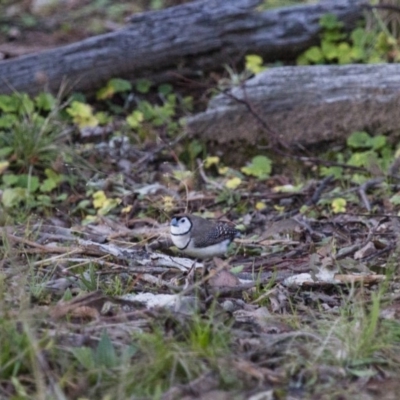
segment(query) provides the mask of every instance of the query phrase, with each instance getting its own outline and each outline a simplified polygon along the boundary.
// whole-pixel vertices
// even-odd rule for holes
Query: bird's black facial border
[[[183,236],[189,233],[192,227],[192,222],[189,217],[183,216],[175,216],[171,221],[171,225],[176,226],[180,225],[179,224],[179,223],[184,222],[185,218],[189,223],[190,225],[188,229],[188,230],[182,233],[174,233],[170,232],[171,235],[174,236]],[[172,223],[176,218],[177,222],[178,225],[172,224]]]

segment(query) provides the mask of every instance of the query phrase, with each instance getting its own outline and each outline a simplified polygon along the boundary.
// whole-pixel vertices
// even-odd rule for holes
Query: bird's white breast
[[[189,241],[190,241],[190,233],[184,235],[178,234],[177,236],[176,232],[174,236],[173,226],[172,228],[171,226],[171,238],[174,245],[179,249],[183,249],[187,246]]]
[[[225,254],[229,245],[230,241],[229,239],[223,241],[216,244],[205,247],[194,247],[192,241],[190,241],[188,246],[182,251],[192,257],[199,258],[210,258],[221,255]],[[180,246],[173,243],[178,247]]]

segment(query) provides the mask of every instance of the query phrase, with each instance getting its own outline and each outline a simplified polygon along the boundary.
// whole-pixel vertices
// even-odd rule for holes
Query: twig
[[[400,13],[400,7],[393,5],[388,4],[370,5],[366,4],[362,7],[372,10],[373,9],[379,9],[388,10]]]
[[[131,168],[134,170],[139,171],[144,168],[145,168],[145,163],[166,148],[171,148],[174,146],[185,137],[189,134],[186,130],[174,140],[171,142],[164,142],[157,148],[151,152],[148,153],[133,164]]]
[[[364,205],[368,212],[370,212],[372,208],[371,207],[369,200],[366,194],[366,191],[371,188],[378,185],[383,182],[384,179],[382,177],[378,178],[372,179],[362,184],[359,189],[359,194],[364,204]]]
[[[196,160],[198,167],[198,171],[200,175],[204,182],[204,183],[209,184],[213,186],[219,190],[223,190],[223,186],[217,182],[214,181],[209,179],[206,175],[203,167],[204,163],[204,162],[201,161],[203,160],[197,159]]]
[[[331,174],[330,176],[325,177],[320,183],[311,198],[306,201],[305,204],[307,206],[315,205],[318,202],[320,198],[322,193],[326,187],[334,178]],[[299,213],[300,208],[296,209],[285,213],[284,214],[277,217],[276,220],[277,221],[284,219],[290,218]]]

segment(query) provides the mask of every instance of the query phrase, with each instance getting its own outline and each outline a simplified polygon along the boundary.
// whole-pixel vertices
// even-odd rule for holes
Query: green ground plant
[[[320,25],[322,29],[320,45],[316,46],[312,46],[297,58],[297,65],[324,64],[374,63],[391,61],[393,52],[398,46],[396,41],[386,29],[380,23],[380,33],[373,30],[369,31],[362,27],[355,28],[350,34],[345,33],[343,29],[343,23],[339,21],[335,15],[331,14],[326,14],[320,18]]]
[[[4,208],[9,210],[13,208],[18,209],[22,204],[24,210],[52,207],[54,203],[64,200],[66,195],[56,191],[67,178],[55,170],[55,164],[63,160],[63,149],[67,149],[66,144],[69,132],[68,128],[59,115],[60,106],[55,98],[49,94],[43,93],[32,99],[27,95],[16,93],[8,96],[0,95],[0,172],[1,180],[0,187],[3,191],[1,200]]]

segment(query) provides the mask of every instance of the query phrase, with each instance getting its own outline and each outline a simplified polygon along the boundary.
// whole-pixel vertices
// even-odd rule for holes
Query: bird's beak
[[[173,226],[178,227],[178,220],[177,218],[173,218],[171,221],[170,225]]]

